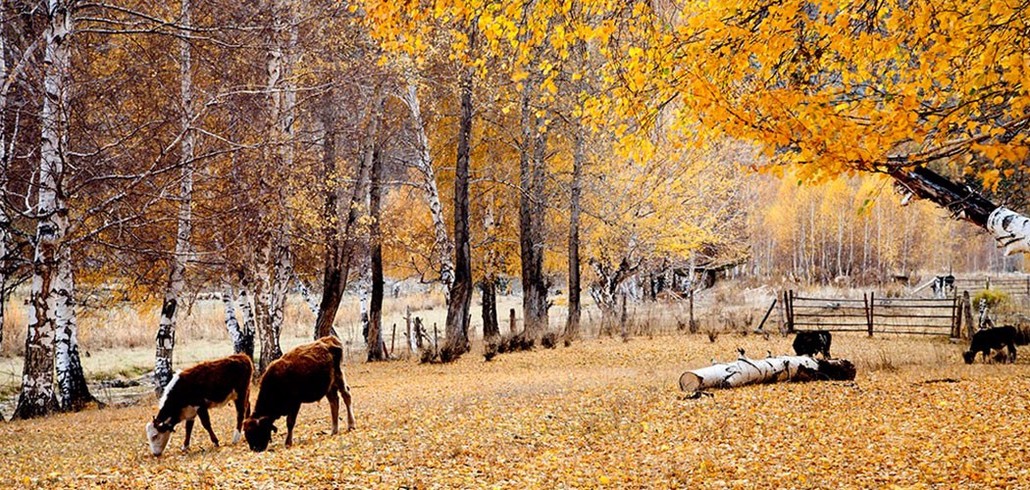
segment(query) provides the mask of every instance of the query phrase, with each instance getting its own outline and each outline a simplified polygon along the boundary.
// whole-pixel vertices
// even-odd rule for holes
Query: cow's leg
[[[344,402],[347,414],[347,430],[350,431],[355,429],[355,421],[352,409],[352,400],[349,386],[344,382],[342,382],[343,387],[340,391]]]
[[[299,403],[286,417],[287,427],[287,435],[285,443],[285,447],[290,448],[292,445],[292,438],[294,426],[296,422],[300,407]]]
[[[233,444],[238,443],[242,434],[241,430],[243,421],[249,414],[249,401],[239,396],[234,402],[236,413],[236,421],[235,430],[232,441]]]
[[[200,419],[202,425],[207,431],[214,446],[219,446],[219,443],[215,434],[211,426],[209,415],[206,407],[201,407],[198,411],[198,415]]]
[[[1015,363],[1017,355],[1017,351],[1014,342],[1009,342],[1007,346],[1008,350],[1008,363]]]
[[[332,427],[331,434],[334,435],[338,434],[339,430],[338,417],[339,419],[339,398],[338,391],[335,387],[327,393],[326,397],[329,403],[331,416],[331,425]]]
[[[182,448],[183,452],[184,451],[188,450],[190,444],[192,429],[193,429],[194,421],[193,419],[187,419],[185,422],[185,436]]]

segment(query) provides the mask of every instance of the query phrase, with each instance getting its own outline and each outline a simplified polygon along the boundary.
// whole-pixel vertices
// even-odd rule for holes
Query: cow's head
[[[160,420],[155,417],[152,421],[147,424],[145,430],[151,450],[154,456],[160,456],[166,447],[170,439],[171,433],[173,432],[175,423],[171,417],[164,420]]]
[[[963,358],[966,364],[972,364],[974,361],[976,356],[976,352],[974,351],[967,351],[963,353]]]
[[[247,418],[243,424],[243,431],[249,446],[253,451],[260,452],[266,450],[270,441],[272,431],[277,433],[277,428],[273,425],[273,421],[272,417],[262,416],[254,418]]]

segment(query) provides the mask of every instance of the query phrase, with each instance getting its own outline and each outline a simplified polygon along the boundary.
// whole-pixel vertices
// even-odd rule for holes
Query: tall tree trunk
[[[468,334],[469,326],[469,314],[473,285],[472,280],[469,223],[469,181],[470,147],[472,124],[472,105],[474,69],[466,67],[460,85],[460,115],[454,190],[455,275],[451,291],[446,320],[446,342],[440,352],[441,361],[448,362],[455,360],[471,349]]]
[[[369,310],[369,329],[367,337],[367,361],[373,361],[385,360],[388,358],[383,338],[382,325],[382,307],[384,291],[383,263],[382,256],[381,210],[382,190],[382,159],[379,145],[377,142],[374,147],[370,175],[369,200],[369,211],[371,219],[369,226],[369,239],[371,270],[371,296]]]
[[[160,323],[156,337],[155,388],[160,395],[173,376],[173,358],[178,305],[185,286],[185,266],[190,250],[190,242],[192,227],[191,211],[193,180],[194,134],[190,128],[194,115],[192,102],[193,94],[191,64],[191,49],[188,39],[182,38],[180,42],[180,95],[181,113],[180,126],[183,133],[180,149],[181,179],[174,254],[170,261],[170,269],[161,311]],[[183,25],[189,28],[191,21],[190,4],[188,0],[182,0],[180,14]]]
[[[292,269],[290,217],[285,188],[289,180],[287,175],[294,165],[294,126],[296,95],[292,80],[294,56],[298,39],[298,21],[296,8],[282,0],[275,0],[271,11],[273,26],[267,68],[267,88],[269,95],[269,124],[278,146],[269,156],[273,164],[271,168],[278,180],[276,189],[268,189],[264,179],[267,193],[274,195],[274,219],[273,230],[266,235],[261,256],[262,294],[258,295],[260,305],[258,309],[258,332],[261,343],[261,356],[259,360],[259,372],[263,372],[270,363],[282,355],[280,341],[286,296],[288,292]]]
[[[31,418],[49,414],[57,408],[54,384],[56,322],[51,307],[51,297],[60,261],[59,248],[66,232],[68,211],[58,190],[62,188],[64,153],[67,142],[67,116],[70,79],[72,13],[68,4],[60,0],[49,0],[47,4],[48,23],[45,33],[44,82],[44,98],[40,116],[41,130],[39,181],[36,210],[37,226],[27,330],[21,391],[13,418]]]
[[[482,310],[483,332],[484,341],[500,336],[497,308],[496,288],[497,282],[494,276],[491,274],[480,283],[482,299]]]
[[[380,113],[376,111],[371,111],[363,158],[359,160],[354,179],[354,185],[343,226],[341,243],[341,232],[338,225],[331,230],[325,228],[324,235],[326,241],[323,291],[315,326],[315,338],[333,334],[332,326],[347,285],[355,242],[352,232],[358,220],[360,204],[364,201],[366,187],[369,177],[369,170],[372,166],[374,142],[378,132]],[[336,204],[329,204],[327,195],[326,213],[332,205],[335,218],[331,221],[340,222]],[[374,104],[381,109],[383,99]],[[329,162],[322,162],[328,168]]]
[[[244,352],[244,336],[242,328],[235,312],[234,299],[234,294],[232,288],[229,284],[224,284],[223,291],[221,297],[223,304],[226,330],[233,345],[234,354],[236,354]]]
[[[239,347],[239,351],[244,353],[253,360],[255,351],[256,321],[254,311],[248,291],[250,282],[245,276],[241,278],[241,286],[238,299],[238,303],[241,310],[242,318],[242,337]],[[234,351],[236,350],[236,346],[234,342]]]
[[[8,149],[6,141],[7,131],[8,82],[9,72],[7,60],[7,48],[6,33],[5,29],[0,29],[0,197],[6,196],[8,187]],[[8,279],[7,266],[8,245],[10,241],[10,232],[11,220],[8,213],[6,199],[0,199],[0,345],[2,345],[4,330],[3,323],[5,312],[6,297],[5,293]]]
[[[568,315],[564,335],[564,340],[567,345],[579,338],[581,307],[580,260],[579,254],[580,242],[580,224],[582,180],[583,166],[585,162],[585,131],[581,122],[577,122],[574,145],[573,168],[570,202],[570,215],[568,245]]]
[[[1000,246],[1004,247],[1006,255],[1021,252],[1025,254],[1030,253],[1030,218],[1020,213],[993,203],[967,187],[955,183],[925,167],[916,167],[909,170],[899,168],[889,174],[908,192],[920,198],[928,199],[940,206],[990,232]]]
[[[56,321],[56,372],[60,393],[61,409],[67,411],[79,411],[92,404],[99,405],[99,401],[90,393],[85,377],[79,353],[77,334],[77,324],[74,297],[74,281],[70,249],[64,247],[61,251],[53,293],[55,300],[54,314]]]
[[[543,272],[544,242],[544,183],[545,173],[546,133],[541,133],[537,130],[540,120],[534,114],[531,105],[531,84],[527,84],[522,96],[522,139],[520,151],[520,248],[523,294],[524,329],[525,336],[531,339],[539,339],[548,329],[547,300],[547,287]]]
[[[454,245],[447,233],[445,220],[441,203],[427,135],[421,113],[420,102],[417,93],[417,87],[413,77],[409,77],[409,82],[403,96],[405,102],[408,107],[415,126],[415,132],[418,156],[416,160],[416,167],[423,176],[423,187],[433,226],[435,241],[434,249],[440,264],[440,280],[445,285],[447,300],[449,304],[450,288],[454,279],[454,264],[452,258],[454,251]]]

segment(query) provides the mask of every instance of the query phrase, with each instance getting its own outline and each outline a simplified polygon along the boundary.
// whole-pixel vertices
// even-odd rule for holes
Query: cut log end
[[[702,378],[693,372],[687,371],[682,374],[679,379],[679,386],[682,391],[690,393],[698,391],[700,389],[702,382]]]

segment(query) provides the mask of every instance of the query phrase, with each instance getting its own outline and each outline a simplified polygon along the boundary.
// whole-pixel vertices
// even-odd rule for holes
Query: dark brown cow
[[[332,424],[332,434],[338,434],[339,394],[343,397],[347,412],[348,430],[352,430],[355,424],[351,404],[351,395],[340,365],[343,353],[342,343],[334,337],[328,336],[313,342],[299,346],[269,365],[260,382],[260,390],[251,416],[244,421],[243,429],[250,448],[255,451],[264,451],[268,446],[272,432],[277,432],[274,421],[286,415],[287,427],[286,447],[291,447],[293,430],[301,404],[317,402],[324,397],[329,401]]]
[[[218,440],[211,427],[208,409],[234,401],[237,414],[236,430],[234,434],[233,444],[240,439],[243,420],[249,413],[249,391],[253,369],[251,359],[244,354],[236,354],[225,358],[203,362],[175,374],[167,386],[159,403],[159,412],[145,428],[152,453],[159,457],[166,447],[175,426],[181,421],[186,420],[186,433],[182,448],[188,450],[195,417],[199,416],[202,426],[207,430],[214,445],[218,446]]]

